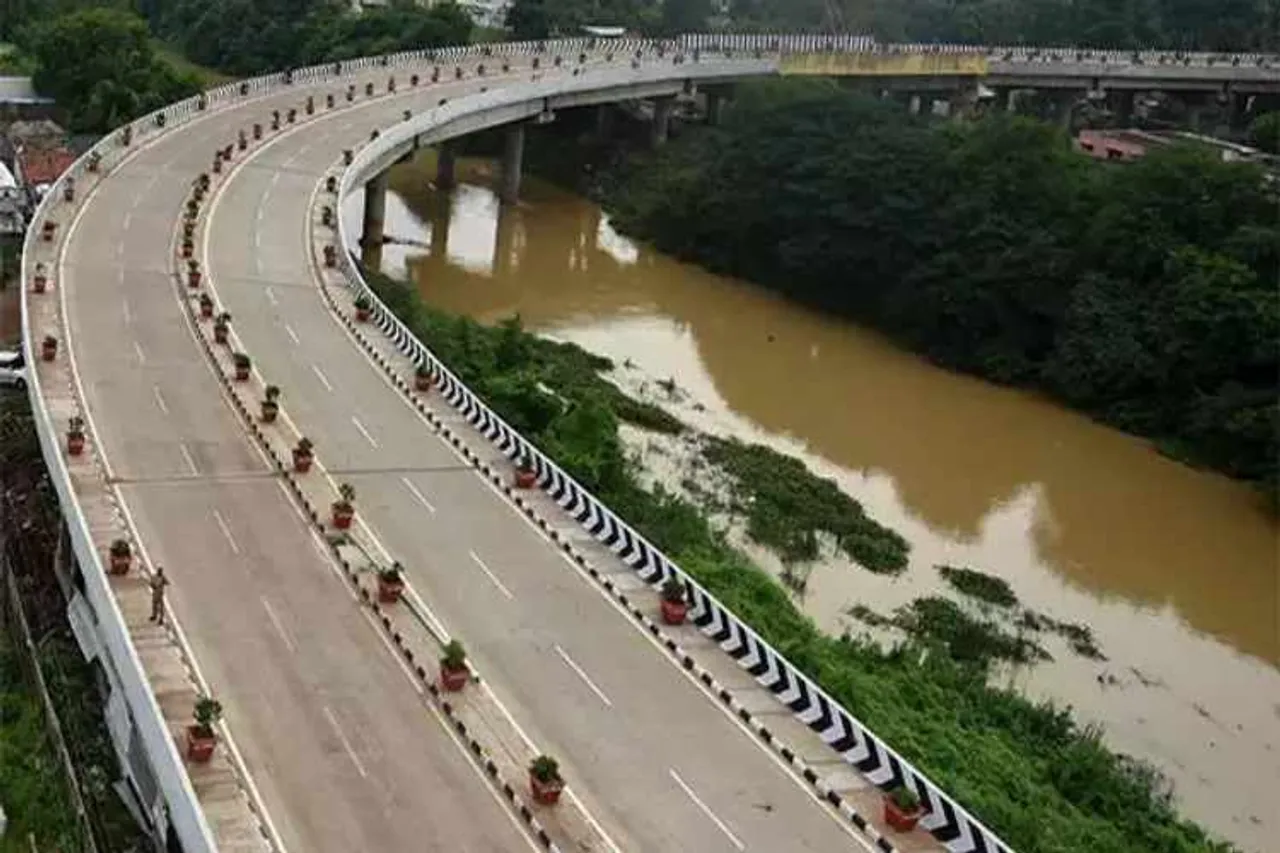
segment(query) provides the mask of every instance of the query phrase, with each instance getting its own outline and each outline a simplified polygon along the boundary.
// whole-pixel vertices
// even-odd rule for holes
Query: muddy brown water
[[[383,271],[415,281],[428,303],[490,323],[518,311],[529,328],[614,358],[621,386],[662,402],[696,428],[762,442],[797,456],[862,502],[872,517],[902,533],[913,544],[910,570],[898,579],[878,577],[837,556],[813,566],[801,606],[830,632],[860,628],[844,611],[857,602],[883,613],[941,587],[935,564],[968,565],[1008,580],[1026,607],[1091,626],[1108,661],[1084,660],[1053,639],[1041,638],[1056,660],[1002,674],[1000,680],[1031,696],[1073,705],[1081,722],[1102,724],[1113,747],[1153,762],[1173,780],[1184,813],[1251,851],[1280,851],[1280,528],[1249,488],[1163,458],[1145,444],[1037,397],[943,371],[858,327],[799,308],[759,288],[684,265],[616,234],[598,205],[530,179],[519,207],[500,209],[486,163],[466,162],[463,183],[452,195],[433,192],[423,162],[398,168],[393,177],[386,232],[404,243],[385,247]],[[677,457],[657,439],[641,449],[659,475],[679,479]],[[355,234],[359,224],[358,196],[342,211]],[[656,389],[668,377],[680,387],[674,398]]]

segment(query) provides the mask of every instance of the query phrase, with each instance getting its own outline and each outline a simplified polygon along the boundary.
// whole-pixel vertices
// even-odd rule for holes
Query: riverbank
[[[987,686],[989,660],[957,660],[944,644],[909,636],[889,651],[859,637],[826,635],[800,613],[783,588],[748,559],[696,506],[668,490],[644,488],[618,437],[619,416],[590,391],[577,375],[577,388],[566,386],[542,365],[559,361],[570,348],[538,339],[510,324],[494,329],[426,307],[409,287],[376,276],[376,287],[396,313],[431,343],[437,354],[514,423],[524,423],[531,438],[795,661],[851,710],[1022,851],[1171,851],[1229,849],[1206,841],[1202,832],[1174,815],[1167,792],[1151,769],[1108,752],[1096,732],[1076,728],[1066,710],[1032,703],[1011,692]],[[542,385],[573,405],[549,404]],[[597,357],[587,356],[597,372],[605,366]],[[963,758],[953,749],[964,743]]]

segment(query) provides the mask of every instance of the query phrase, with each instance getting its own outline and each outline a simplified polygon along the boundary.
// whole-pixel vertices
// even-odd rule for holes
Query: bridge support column
[[[612,130],[614,114],[612,104],[604,103],[595,107],[595,133],[597,138],[601,140],[607,139],[610,135]]]
[[[361,262],[365,267],[376,271],[380,269],[384,236],[384,230],[388,173],[384,171],[370,180],[365,187],[365,193],[361,242]]]
[[[499,208],[497,215],[492,273],[496,280],[509,274],[515,264],[516,244],[516,225],[517,213],[510,206],[504,205]]]
[[[719,126],[723,119],[723,115],[724,105],[727,98],[724,94],[713,90],[708,90],[705,95],[706,101],[705,116],[706,114],[706,123],[711,126]]]
[[[448,247],[453,199],[446,195],[438,194],[431,198],[431,217],[430,222],[431,228],[429,257],[445,260],[448,255]]]
[[[437,165],[436,188],[443,191],[450,191],[456,187],[456,143],[451,140],[437,144]]]
[[[675,101],[674,97],[667,96],[655,99],[653,103],[653,120],[651,128],[651,145],[656,148],[666,143],[669,133],[670,120]]]
[[[1079,98],[1079,92],[1072,90],[1063,90],[1055,93],[1053,101],[1055,117],[1063,130],[1069,134],[1071,133],[1075,105]]]
[[[1135,100],[1135,92],[1127,90],[1113,90],[1108,93],[1108,108],[1112,113],[1118,126],[1127,128],[1132,122]]]
[[[503,203],[511,204],[518,201],[520,189],[525,129],[521,123],[506,128],[505,145],[502,169],[500,198]]]

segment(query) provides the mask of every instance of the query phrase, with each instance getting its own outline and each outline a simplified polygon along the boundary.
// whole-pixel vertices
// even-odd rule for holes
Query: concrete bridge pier
[[[516,248],[516,214],[510,205],[503,205],[499,207],[496,223],[492,274],[495,279],[505,276],[510,273],[515,264]]]
[[[1070,134],[1072,130],[1072,123],[1076,104],[1080,98],[1081,92],[1076,90],[1059,90],[1054,93],[1053,100],[1055,118],[1063,130]]]
[[[1107,108],[1113,115],[1117,124],[1121,127],[1127,127],[1132,123],[1136,92],[1129,90],[1112,90],[1107,93]]]
[[[595,132],[597,139],[604,140],[610,137],[612,131],[614,114],[612,105],[604,103],[595,107]]]
[[[722,122],[725,103],[728,99],[727,93],[712,89],[708,89],[705,93],[706,104],[705,109],[706,123],[711,126],[719,126]]]
[[[508,127],[505,132],[504,154],[502,164],[500,196],[502,203],[513,204],[518,201],[522,174],[522,166],[525,131],[523,124],[515,124]]]
[[[668,141],[670,121],[675,102],[674,96],[668,96],[655,99],[653,103],[653,121],[651,127],[651,147],[660,147]]]
[[[451,224],[452,205],[453,201],[451,197],[440,194],[433,196],[431,202],[430,223],[431,227],[429,255],[434,259],[445,260],[448,256],[449,231]]]
[[[383,249],[386,202],[389,174],[384,171],[368,181],[365,187],[362,233],[360,242],[361,248],[361,263],[367,268],[375,271],[380,269]]]
[[[437,165],[436,186],[438,190],[449,191],[456,187],[456,166],[457,144],[454,140],[447,140],[437,145]]]

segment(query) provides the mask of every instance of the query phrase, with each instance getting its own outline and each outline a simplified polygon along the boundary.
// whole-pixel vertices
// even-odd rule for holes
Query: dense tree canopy
[[[33,26],[24,33],[25,49],[38,67],[33,81],[40,91],[51,96],[67,111],[73,131],[104,131],[123,122],[195,93],[199,88],[194,76],[180,74],[159,58],[152,45],[146,22],[129,12],[101,7],[73,12]]]
[[[688,135],[633,169],[613,199],[622,226],[714,269],[757,280],[806,303],[878,326],[938,363],[1008,383],[1042,388],[1121,428],[1159,440],[1167,450],[1238,476],[1278,484],[1277,453],[1280,448],[1280,234],[1275,195],[1255,166],[1225,163],[1199,148],[1161,148],[1134,164],[1101,164],[1073,153],[1066,138],[1046,124],[1001,116],[970,124],[933,124],[827,85],[781,83],[749,88],[733,108],[724,127]]]

